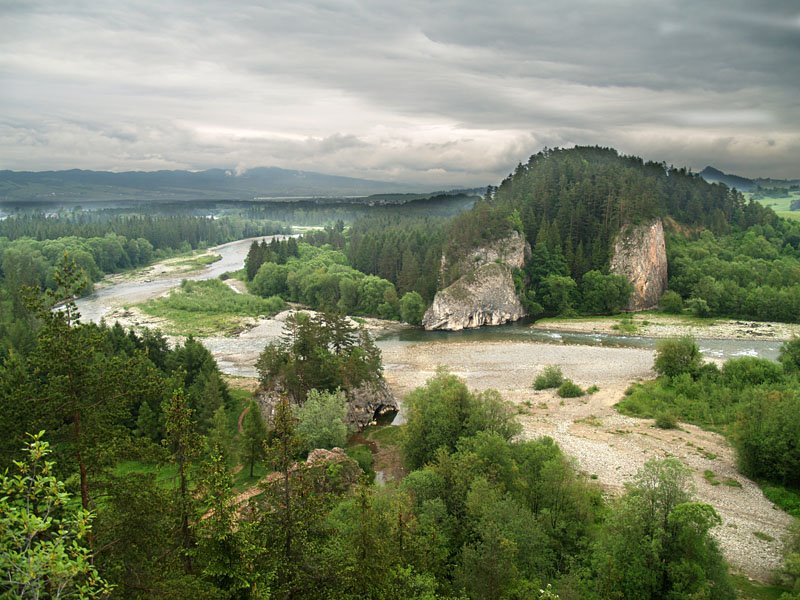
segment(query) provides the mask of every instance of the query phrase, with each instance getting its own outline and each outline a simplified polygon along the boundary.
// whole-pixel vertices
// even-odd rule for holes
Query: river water
[[[436,343],[440,344],[487,341],[528,342],[534,344],[568,345],[653,349],[659,339],[639,336],[569,333],[530,327],[530,322],[522,321],[506,325],[454,332],[431,332],[418,329],[410,329],[378,336],[376,345],[383,350],[423,343]],[[101,287],[93,294],[76,302],[84,321],[98,322],[113,309],[121,305],[139,303],[158,296],[170,289],[179,286],[183,279],[201,280],[214,278],[226,272],[241,269],[252,241],[265,239],[269,242],[273,237],[244,239],[212,248],[212,252],[221,255],[222,259],[189,276],[181,275],[142,281],[126,281]],[[280,333],[280,323],[267,322],[236,337],[204,337],[203,342],[215,356],[223,372],[234,375],[255,376],[255,360],[266,344],[275,340]],[[702,353],[708,358],[725,359],[740,356],[758,356],[774,360],[778,356],[782,342],[774,340],[726,340],[701,338],[697,340]]]
[[[268,236],[239,240],[211,248],[210,252],[222,256],[220,260],[190,275],[183,274],[142,281],[124,281],[110,285],[100,286],[93,294],[77,300],[76,304],[84,321],[98,322],[113,309],[123,304],[132,304],[144,302],[180,285],[182,279],[203,280],[215,278],[224,273],[241,269],[252,242],[256,240],[265,240],[269,242],[273,239],[282,239],[287,236]]]

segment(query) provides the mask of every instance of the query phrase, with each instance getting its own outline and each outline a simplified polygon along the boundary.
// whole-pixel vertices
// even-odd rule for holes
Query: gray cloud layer
[[[800,176],[800,7],[796,1],[589,0],[480,2],[450,2],[362,0],[272,1],[262,3],[173,0],[157,4],[68,0],[0,2],[0,168],[38,170],[56,168],[134,169],[278,166],[373,178],[418,181],[447,185],[492,183],[544,145],[609,144],[623,151],[698,169],[708,163],[745,175]]]

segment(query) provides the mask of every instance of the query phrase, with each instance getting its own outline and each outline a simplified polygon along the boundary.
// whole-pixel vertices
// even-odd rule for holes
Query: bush
[[[306,402],[298,409],[297,414],[298,419],[297,432],[304,441],[306,450],[310,451],[317,448],[324,448],[343,447],[347,440],[347,428],[345,421],[347,410],[345,394],[341,391],[330,392],[313,389],[308,392]]]
[[[711,310],[706,300],[701,298],[690,298],[687,303],[687,306],[695,317],[707,317],[711,315]]]
[[[404,294],[400,300],[400,316],[403,321],[412,325],[420,325],[425,312],[425,302],[419,293],[412,291]]]
[[[698,347],[693,338],[687,336],[679,338],[673,338],[660,341],[656,347],[656,358],[654,364],[654,370],[660,375],[672,377],[685,373],[692,375],[696,374],[701,365],[701,356]]]
[[[551,365],[545,367],[541,373],[536,377],[533,383],[534,390],[541,390],[545,389],[558,388],[564,381],[563,373],[560,367]]]
[[[375,478],[375,473],[373,469],[373,464],[374,462],[372,453],[368,446],[361,444],[359,444],[345,449],[346,454],[351,458],[356,461],[361,469],[371,480]]]
[[[725,384],[731,387],[740,388],[781,382],[784,376],[783,369],[779,363],[766,359],[752,357],[730,358],[723,366],[722,373]]]
[[[514,406],[502,399],[496,390],[487,390],[477,394],[470,392],[462,380],[440,368],[424,387],[415,389],[405,399],[407,423],[403,450],[408,466],[414,470],[433,460],[438,450],[453,452],[461,438],[472,436],[481,431],[494,433],[507,440],[520,433],[521,427],[516,420]]]
[[[660,303],[660,307],[664,312],[674,314],[680,314],[683,310],[683,299],[676,291],[668,290],[661,296]]]
[[[734,430],[734,440],[741,471],[750,477],[764,479],[787,486],[800,486],[800,393],[792,389],[784,391],[774,390],[767,390],[756,388],[751,401],[740,411]]]
[[[655,427],[662,429],[677,429],[677,419],[674,414],[663,412],[656,417],[655,422]]]
[[[786,373],[794,373],[800,371],[800,338],[794,337],[782,345],[780,352],[779,361],[783,366]]]
[[[562,398],[570,398],[581,397],[586,393],[576,384],[570,380],[565,380],[559,387],[557,393]]]

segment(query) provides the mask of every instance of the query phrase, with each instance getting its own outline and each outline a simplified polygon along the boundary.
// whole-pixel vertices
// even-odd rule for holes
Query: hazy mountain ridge
[[[723,183],[730,187],[735,188],[740,191],[748,192],[753,191],[759,187],[789,187],[795,185],[800,185],[800,179],[784,179],[758,178],[752,179],[732,174],[726,173],[709,165],[698,174],[709,183]]]
[[[290,170],[273,167],[258,167],[237,175],[232,170],[212,169],[194,172],[183,170],[113,172],[81,170],[31,172],[0,170],[0,200],[50,200],[81,201],[134,199],[143,200],[252,199],[261,197],[360,196],[384,193],[408,193],[430,191],[430,187],[405,183],[396,183],[330,175],[309,171]]]

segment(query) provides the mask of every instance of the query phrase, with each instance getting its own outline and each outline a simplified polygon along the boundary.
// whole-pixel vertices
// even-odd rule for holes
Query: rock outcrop
[[[364,381],[357,387],[344,391],[347,399],[347,424],[360,430],[370,424],[381,414],[392,411],[398,411],[398,405],[397,401],[390,391],[384,379],[380,377],[374,381]],[[282,388],[276,387],[272,389],[260,389],[256,395],[256,400],[267,422],[271,422],[275,407],[285,392]]]
[[[614,246],[610,267],[610,272],[626,276],[634,288],[627,309],[631,311],[645,310],[657,307],[660,299],[667,286],[667,259],[664,233],[662,221],[658,219],[641,225],[624,228],[619,234]]]
[[[521,268],[530,254],[530,246],[517,231],[508,236],[483,247],[474,250],[449,269],[443,259],[442,271],[461,275],[454,283],[437,293],[432,304],[423,317],[423,325],[426,330],[458,330],[486,325],[498,325],[519,319],[526,314],[517,296],[512,275],[512,268]]]

